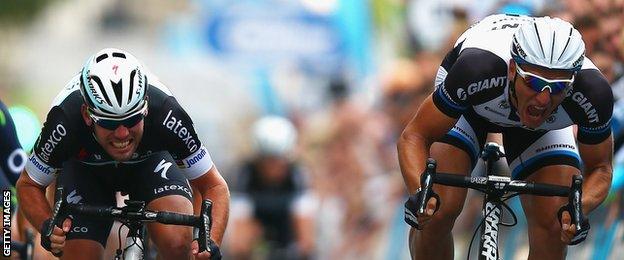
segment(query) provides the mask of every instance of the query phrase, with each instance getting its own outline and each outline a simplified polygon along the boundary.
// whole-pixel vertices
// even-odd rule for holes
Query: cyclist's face
[[[510,78],[515,80],[515,89],[517,97],[517,102],[516,107],[521,121],[524,125],[532,128],[536,128],[543,124],[546,120],[565,98],[569,88],[556,88],[555,83],[551,84],[552,88],[548,85],[543,84],[545,82],[535,78],[531,78],[530,74],[549,80],[568,80],[572,77],[572,73],[558,71],[546,70],[539,68],[528,66],[521,67],[521,72],[519,72],[516,64],[512,61],[510,64]]]
[[[144,120],[140,120],[136,125],[129,127],[120,124],[115,130],[110,130],[96,124],[87,116],[82,115],[88,125],[93,124],[93,130],[97,141],[106,152],[116,161],[126,161],[130,159],[137,148],[143,134]]]

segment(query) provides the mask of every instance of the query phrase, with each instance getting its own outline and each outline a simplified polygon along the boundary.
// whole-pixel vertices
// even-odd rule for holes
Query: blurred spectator
[[[290,121],[284,118],[275,116],[267,116],[258,120],[252,127],[252,136],[257,155],[242,165],[242,169],[234,187],[231,216],[230,254],[232,259],[310,259],[314,248],[314,200],[309,193],[308,185],[298,164],[291,156],[294,150],[297,140],[297,131]]]
[[[391,71],[383,83],[383,109],[385,113],[391,120],[394,134],[398,135],[411,119],[422,101],[432,92],[433,88],[435,75],[440,59],[437,55],[427,52],[420,52],[415,55],[415,60],[400,59],[396,61]]]
[[[419,105],[430,92],[424,81],[424,77],[418,69],[416,63],[410,60],[403,59],[397,61],[394,66],[383,87],[383,107],[384,111],[391,119],[395,135],[401,134],[400,132],[412,117]]]
[[[615,65],[615,60],[613,56],[603,51],[596,51],[592,55],[588,55],[593,62],[603,74],[609,83],[613,83],[615,81],[616,77],[614,69]]]
[[[601,29],[599,23],[598,25],[598,20],[595,16],[591,15],[586,15],[575,19],[574,24],[578,31],[580,32],[585,43],[586,53],[590,57],[591,57],[597,45],[601,38]]]

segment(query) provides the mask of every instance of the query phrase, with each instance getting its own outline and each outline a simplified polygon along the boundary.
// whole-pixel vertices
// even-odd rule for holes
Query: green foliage
[[[36,16],[46,7],[54,0],[0,0],[0,25],[13,25],[18,26],[27,24],[33,21]]]

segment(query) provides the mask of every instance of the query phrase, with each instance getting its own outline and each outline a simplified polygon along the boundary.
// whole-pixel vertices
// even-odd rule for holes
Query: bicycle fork
[[[484,208],[485,209],[482,213],[484,217],[484,222],[481,228],[480,250],[478,260],[499,260],[498,239],[499,224],[502,216],[502,203],[498,198],[493,199],[488,195],[486,195],[484,203],[485,203]]]

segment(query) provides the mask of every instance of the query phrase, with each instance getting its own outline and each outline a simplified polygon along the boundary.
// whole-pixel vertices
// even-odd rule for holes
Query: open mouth
[[[130,145],[133,140],[131,139],[124,141],[112,141],[111,144],[113,147],[119,150],[123,150],[127,148],[129,148]]]
[[[546,107],[542,107],[530,105],[530,106],[527,107],[527,113],[529,116],[530,117],[534,119],[538,119],[542,117],[546,110]]]

